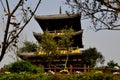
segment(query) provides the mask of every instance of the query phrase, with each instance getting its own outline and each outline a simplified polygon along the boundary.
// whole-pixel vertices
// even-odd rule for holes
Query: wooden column
[[[56,66],[54,66],[54,72],[56,75]]]
[[[84,64],[84,73],[88,72],[86,70],[86,64]]]
[[[90,72],[90,66],[88,64],[88,72]]]
[[[70,74],[72,74],[72,65],[70,65]]]

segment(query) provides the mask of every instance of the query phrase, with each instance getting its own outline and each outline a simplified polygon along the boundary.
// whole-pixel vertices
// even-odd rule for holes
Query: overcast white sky
[[[119,30],[117,31],[112,31],[104,30],[96,32],[95,32],[89,28],[89,26],[90,22],[83,21],[81,22],[82,24],[82,28],[84,29],[83,36],[83,41],[84,49],[86,49],[90,47],[96,47],[98,51],[102,53],[105,57],[106,63],[111,60],[113,60],[118,63],[119,63],[120,66],[120,35],[119,37],[120,32]],[[36,13],[36,15],[44,15],[55,14],[59,14],[59,7],[61,4],[62,9],[62,13],[65,13],[65,10],[69,9],[64,5],[64,0],[42,0],[42,2],[39,7]],[[23,34],[22,35],[25,39],[26,40],[35,41],[35,37],[34,39],[32,32],[34,31],[35,32],[41,32],[40,26],[38,24],[33,18],[30,23],[29,23],[25,29]],[[8,62],[12,59],[8,58],[7,61],[5,58],[4,63],[7,62]],[[0,38],[2,34],[0,32]],[[0,28],[1,30],[0,31],[3,29],[1,28]],[[1,38],[0,41],[1,43]]]

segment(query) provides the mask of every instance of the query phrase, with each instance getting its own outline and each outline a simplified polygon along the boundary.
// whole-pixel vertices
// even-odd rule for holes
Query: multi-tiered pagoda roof
[[[63,29],[67,29],[72,28],[75,32],[73,35],[74,42],[73,47],[76,47],[83,48],[82,39],[82,32],[80,20],[81,18],[81,14],[69,14],[71,15],[63,14],[57,14],[53,15],[49,15],[37,16],[36,14],[35,18],[37,22],[38,22],[40,26],[44,33],[46,30],[51,31],[56,31],[54,30],[59,31]],[[37,36],[40,36],[36,33],[34,33],[35,38],[39,41],[39,37]]]

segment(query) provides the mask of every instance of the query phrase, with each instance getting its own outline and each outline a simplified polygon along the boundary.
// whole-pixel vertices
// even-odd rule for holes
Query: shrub
[[[120,80],[119,78],[111,74],[91,74],[93,73],[85,74],[75,74],[71,75],[65,74],[55,74],[57,75],[50,74],[44,75],[46,74],[38,74],[40,73],[36,74],[30,73],[25,72],[23,73],[18,73],[20,74],[16,73],[4,74],[0,74],[0,80]]]
[[[38,75],[36,75],[29,73],[25,72],[24,74],[13,73],[9,74],[1,74],[0,76],[0,80],[40,80],[36,78],[38,78]]]
[[[24,44],[24,46],[20,48],[19,47],[18,53],[29,52],[36,52],[37,50],[37,44],[33,43],[34,42],[25,41]]]
[[[23,72],[37,73],[39,70],[36,66],[32,65],[30,62],[26,61],[18,61],[16,62],[11,64],[5,67],[5,70],[12,72],[18,73]]]

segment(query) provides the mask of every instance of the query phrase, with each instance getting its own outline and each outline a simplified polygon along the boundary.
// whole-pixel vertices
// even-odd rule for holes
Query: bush
[[[11,64],[5,67],[5,70],[11,72],[19,73],[22,72],[26,72],[35,73],[39,72],[39,69],[35,66],[30,63],[31,62],[25,61],[18,61],[16,62]]]
[[[83,80],[120,80],[120,79],[112,74],[106,74],[108,73],[102,74],[104,73],[100,74],[102,73],[88,73],[90,74],[85,74],[79,75],[74,78],[78,78],[76,79],[80,80],[78,79]],[[74,80],[74,79],[73,78],[73,80]]]
[[[37,50],[37,44],[33,43],[34,42],[25,41],[24,44],[24,46],[20,48],[19,47],[18,53],[29,52],[36,52]]]
[[[84,74],[72,74],[74,75],[66,74],[59,74],[59,73],[55,75],[51,74],[52,73],[45,74],[41,74],[39,73],[35,74],[27,72],[13,73],[9,73],[9,72],[1,74],[0,75],[0,80],[120,80],[119,75],[117,76],[114,75],[109,73],[110,74],[106,73],[102,73],[97,71],[97,73],[93,72],[86,74],[88,73]]]
[[[46,74],[38,74],[40,73],[36,74],[30,73],[25,72],[23,73],[18,73],[20,74],[16,73],[4,74],[0,74],[0,80],[120,80],[119,78],[111,74],[91,74],[93,73],[85,74],[81,74],[83,75],[79,74],[75,74],[71,75],[65,74],[55,74],[57,75],[50,74],[44,75]]]
[[[1,74],[0,76],[0,80],[40,80],[36,78],[40,77],[39,76],[29,73],[25,72],[24,74],[12,73],[8,75],[9,74]]]

